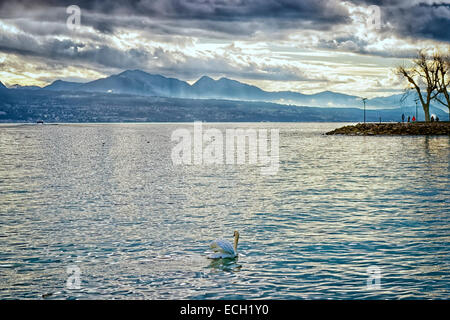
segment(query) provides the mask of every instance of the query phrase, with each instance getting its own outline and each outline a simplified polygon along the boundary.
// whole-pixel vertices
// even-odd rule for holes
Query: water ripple
[[[321,135],[340,125],[327,123],[256,123],[252,124],[207,124],[221,130],[233,127],[280,128],[280,169],[276,176],[261,176],[257,168],[249,166],[172,166],[170,134],[179,127],[191,128],[189,124],[109,124],[0,127],[0,298],[61,299],[401,299],[448,299],[450,288],[450,205],[449,170],[450,142],[449,137],[342,137]],[[241,233],[239,258],[235,261],[215,262],[205,258],[209,242],[218,237],[232,238],[235,228]],[[77,266],[81,272],[79,289],[67,288],[68,266]],[[380,286],[377,290],[367,286],[369,266],[380,269]]]

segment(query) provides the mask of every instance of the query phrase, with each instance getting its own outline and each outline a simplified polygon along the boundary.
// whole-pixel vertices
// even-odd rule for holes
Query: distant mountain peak
[[[154,74],[144,71],[137,69],[133,69],[135,70],[128,70],[124,71],[121,73],[116,75],[112,75],[106,79],[114,77],[119,77],[119,76],[131,79],[140,81],[149,82],[155,81],[158,82],[162,81],[163,82],[168,81],[177,82],[181,84],[182,86],[183,84],[190,86],[185,82],[176,78],[172,78],[164,76],[160,74]]]
[[[84,83],[72,82],[66,81],[58,79],[58,80],[53,81],[51,84],[44,87],[43,88],[43,89],[50,90],[62,91],[71,90],[75,89],[81,86]]]
[[[224,77],[222,77],[216,81],[220,82],[225,83],[223,82],[235,83],[243,85],[251,86],[249,84],[243,83],[236,80],[231,79]]]
[[[236,90],[250,90],[254,93],[261,94],[266,94],[271,92],[267,92],[256,86],[231,79],[224,77],[222,77],[216,82],[220,85],[226,86],[226,87],[235,89]]]
[[[54,85],[65,84],[70,83],[74,83],[76,82],[71,82],[58,79],[54,81],[49,85]]]
[[[206,82],[215,82],[215,80],[208,76],[205,75],[203,76],[199,79],[195,82],[197,83]]]
[[[116,75],[121,76],[126,76],[141,75],[145,74],[146,75],[151,75],[146,72],[138,69],[133,69],[135,70],[126,70]]]

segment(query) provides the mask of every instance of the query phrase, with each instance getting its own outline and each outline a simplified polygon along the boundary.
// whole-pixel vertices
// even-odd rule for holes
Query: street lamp
[[[416,120],[418,123],[418,98],[415,99],[416,109]]]
[[[362,100],[364,104],[364,125],[366,121],[366,102],[367,98],[362,98]]]

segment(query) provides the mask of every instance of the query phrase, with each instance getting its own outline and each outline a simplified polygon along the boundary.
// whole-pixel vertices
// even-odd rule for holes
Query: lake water
[[[344,124],[336,123],[270,123],[230,124],[223,123],[204,125],[222,130],[233,127],[280,129],[280,167],[276,175],[262,175],[254,165],[174,166],[171,159],[171,133],[178,128],[191,128],[193,124],[86,124],[64,125],[0,125],[0,298],[63,299],[405,299],[413,298],[446,299],[450,297],[450,202],[449,173],[450,137],[388,137],[326,136],[322,134]],[[235,261],[213,261],[206,259],[209,243],[216,238],[232,239],[234,230],[240,231],[239,258]]]

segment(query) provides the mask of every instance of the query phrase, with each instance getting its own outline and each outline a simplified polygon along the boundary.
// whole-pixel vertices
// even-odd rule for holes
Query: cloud
[[[380,33],[389,34],[394,34],[400,37],[408,37],[450,42],[450,35],[447,30],[450,30],[450,3],[447,1],[423,0],[394,0],[390,1],[386,0],[352,0],[351,2],[356,6],[363,6],[375,5],[379,7],[381,12],[381,28]]]
[[[389,84],[380,80],[384,73],[399,58],[412,58],[420,47],[449,46],[450,5],[442,1],[420,0],[364,1],[348,0],[132,0],[123,1],[101,0],[75,2],[81,9],[81,28],[75,32],[68,29],[66,23],[68,6],[74,4],[72,0],[18,0],[14,1],[0,1],[0,58],[4,57],[2,64],[8,74],[35,72],[36,82],[51,81],[51,74],[39,72],[37,68],[48,67],[57,79],[66,69],[72,74],[64,74],[66,78],[80,78],[85,74],[89,77],[100,74],[107,75],[127,69],[139,69],[192,81],[203,75],[234,78],[255,83],[265,83],[267,87],[312,88],[353,90],[356,82],[364,82],[365,86],[360,85],[361,90],[372,90],[369,85],[383,90]],[[378,5],[381,11],[381,29],[370,29],[366,24],[370,5]],[[372,67],[358,65],[361,56],[368,56],[380,70],[374,73]],[[309,51],[316,55],[305,62],[299,52]]]
[[[337,0],[306,0],[302,1],[290,0],[172,0],[113,1],[77,1],[77,5],[82,9],[82,24],[89,26],[103,33],[112,33],[118,28],[148,28],[154,33],[185,34],[186,29],[199,35],[203,32],[217,33],[223,36],[244,37],[263,31],[267,34],[272,30],[299,29],[330,30],[336,24],[347,23],[349,19],[347,8]],[[65,10],[73,1],[26,1],[21,0],[14,2],[3,2],[0,6],[0,18],[9,19],[24,19],[45,22],[64,22],[67,17]]]
[[[44,59],[52,59],[58,61],[70,61],[74,63],[84,62],[90,64],[94,64],[117,68],[135,68],[141,66],[147,62],[149,58],[149,54],[145,51],[136,49],[122,50],[106,45],[97,45],[75,41],[68,39],[61,40],[52,38],[48,39],[38,39],[26,34],[9,35],[0,33],[0,52],[11,53],[26,56],[40,57]]]

